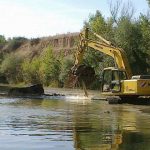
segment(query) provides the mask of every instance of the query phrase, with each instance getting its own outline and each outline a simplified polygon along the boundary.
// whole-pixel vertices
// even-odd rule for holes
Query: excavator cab
[[[115,68],[111,67],[107,68],[105,68],[102,75],[102,92],[109,92],[113,93],[117,92],[121,92],[121,82],[122,80],[126,80],[127,78],[127,76],[125,70]]]

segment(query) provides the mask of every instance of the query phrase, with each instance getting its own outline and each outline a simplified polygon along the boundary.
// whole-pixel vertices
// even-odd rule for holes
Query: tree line
[[[126,51],[127,55],[133,74],[146,74],[150,73],[150,13],[144,14],[140,13],[139,17],[134,17],[134,9],[130,3],[124,4],[121,3],[121,1],[118,1],[114,4],[110,3],[110,9],[111,15],[109,18],[105,18],[101,13],[100,11],[96,11],[96,13],[91,15],[90,15],[89,19],[85,22],[85,26],[87,26],[95,32],[101,35],[106,39],[110,41],[117,47],[119,47]],[[99,52],[89,49],[88,52],[85,57],[85,64],[93,66],[96,70],[97,74],[99,74],[101,69],[102,70],[106,67],[115,65],[114,64],[114,62],[111,58],[104,55]]]

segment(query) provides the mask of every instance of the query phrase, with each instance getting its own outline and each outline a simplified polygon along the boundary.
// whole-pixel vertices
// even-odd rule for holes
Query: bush
[[[55,86],[54,85],[58,86],[59,82],[60,67],[61,65],[58,58],[54,55],[53,50],[49,47],[45,49],[41,55],[41,56],[35,58],[31,60],[25,60],[22,65],[22,70],[23,78],[26,83],[42,83],[47,86],[51,85]]]
[[[41,59],[41,63],[40,72],[43,83],[47,86],[49,86],[51,83],[52,82],[56,81],[59,82],[58,79],[59,81],[60,68],[61,64],[58,58],[55,56],[53,51],[51,47],[48,47],[43,53]]]
[[[11,53],[11,54],[5,56],[4,60],[2,62],[0,70],[2,74],[4,74],[7,78],[9,82],[15,83],[19,81],[22,81],[22,78],[21,65],[23,61],[23,58]]]
[[[65,83],[68,77],[68,75],[71,69],[72,66],[73,68],[73,59],[71,58],[64,58],[61,63],[62,65],[61,64],[61,69],[59,77],[60,82],[63,84]]]
[[[30,45],[32,46],[38,44],[40,42],[40,38],[34,38],[30,40]]]
[[[14,38],[8,41],[8,48],[7,46],[8,51],[12,51],[15,50],[20,47],[23,43],[27,41],[29,39],[27,39],[23,37],[14,37]]]
[[[41,83],[39,71],[40,65],[41,63],[39,58],[35,58],[31,61],[29,60],[25,60],[22,64],[22,69],[23,79],[25,83],[33,83],[31,84]]]
[[[6,41],[5,37],[2,35],[0,35],[0,44],[4,44]]]

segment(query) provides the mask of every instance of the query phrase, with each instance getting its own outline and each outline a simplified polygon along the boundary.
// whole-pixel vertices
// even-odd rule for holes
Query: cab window
[[[103,73],[103,84],[102,91],[107,92],[109,92],[111,88],[112,75],[112,71],[110,70],[105,70]]]
[[[124,71],[120,71],[119,75],[120,73],[119,77],[120,75],[120,80],[126,80],[127,78],[126,72]]]

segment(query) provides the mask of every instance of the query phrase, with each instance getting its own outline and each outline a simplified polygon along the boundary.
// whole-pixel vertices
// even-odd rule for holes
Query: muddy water
[[[13,98],[8,98],[0,97],[0,149],[5,150],[74,150],[133,150],[150,150],[150,106],[142,106],[125,104],[121,105],[109,105],[104,101],[93,101],[81,99],[76,99],[79,98],[75,96],[73,100],[72,95],[66,99],[62,98],[58,99],[53,99],[45,98],[47,99]]]

